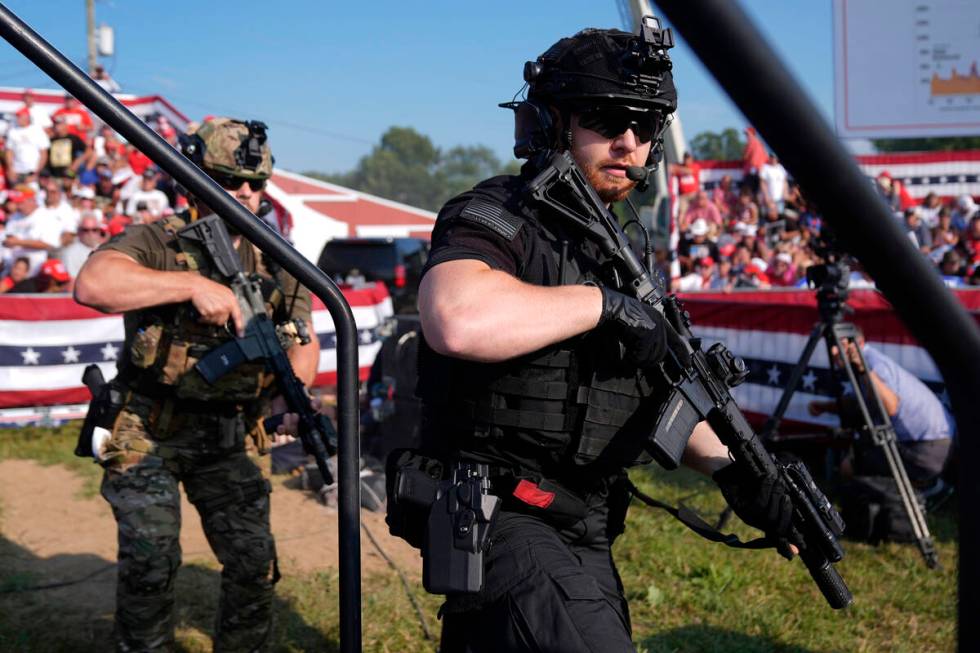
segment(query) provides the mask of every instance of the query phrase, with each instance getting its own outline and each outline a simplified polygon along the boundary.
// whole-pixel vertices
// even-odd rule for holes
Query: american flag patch
[[[474,199],[469,202],[460,213],[460,217],[480,224],[499,234],[508,240],[512,240],[517,235],[522,223],[504,215],[502,206],[482,199]]]

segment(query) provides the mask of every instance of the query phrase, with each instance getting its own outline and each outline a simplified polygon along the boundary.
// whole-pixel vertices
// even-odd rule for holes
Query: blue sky
[[[116,56],[102,61],[128,93],[164,95],[193,120],[207,114],[229,114],[266,120],[279,166],[294,170],[344,171],[352,167],[391,125],[411,126],[430,136],[439,147],[486,143],[504,160],[510,157],[512,122],[511,113],[495,107],[520,89],[523,62],[534,58],[553,42],[586,26],[622,27],[616,0],[453,2],[438,0],[423,2],[337,2],[325,0],[281,0],[277,2],[97,0],[96,19],[115,28]],[[743,0],[743,4],[830,120],[833,103],[832,25],[830,0]],[[744,126],[744,120],[681,38],[672,53],[680,99],[680,113],[687,138],[701,131]],[[74,61],[85,62],[85,0],[7,0],[6,5]],[[53,83],[4,42],[0,46],[0,86],[55,87]]]

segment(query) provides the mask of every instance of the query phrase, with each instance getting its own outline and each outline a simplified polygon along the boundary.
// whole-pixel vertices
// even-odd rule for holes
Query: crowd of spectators
[[[0,162],[0,266],[0,293],[70,292],[74,279],[89,253],[110,237],[124,230],[128,224],[153,222],[177,211],[186,200],[177,194],[174,182],[155,168],[150,159],[98,121],[72,96],[66,95],[64,105],[52,112],[36,104],[30,90],[23,93],[23,106],[0,122]],[[151,116],[147,122],[170,144],[177,146],[178,132],[165,116]]]
[[[709,189],[701,182],[699,165],[688,153],[680,163],[669,167],[676,194],[676,221],[680,238],[671,286],[674,291],[688,292],[701,290],[728,291],[736,288],[757,289],[806,286],[805,269],[823,261],[822,217],[791,178],[774,153],[768,154],[752,128],[746,128],[747,144],[743,160],[742,179],[737,183],[727,174]],[[953,287],[980,286],[980,208],[969,194],[945,201],[932,192],[919,202],[911,197],[900,181],[883,171],[875,181],[876,188],[917,248],[932,261],[946,284]],[[852,262],[852,287],[871,286],[870,279]]]
[[[128,225],[151,223],[183,210],[188,202],[176,183],[146,156],[86,110],[75,97],[66,94],[63,106],[53,111],[37,105],[30,89],[22,95],[23,104],[11,116],[0,115],[0,293],[70,292],[73,281],[88,255],[107,239],[125,230]],[[264,197],[257,214],[271,229],[288,235],[289,214]],[[165,115],[156,114],[145,118],[151,129],[176,148],[182,135]],[[92,78],[109,92],[119,91],[118,85],[101,69],[95,68]],[[198,123],[188,123],[187,132],[192,134]]]

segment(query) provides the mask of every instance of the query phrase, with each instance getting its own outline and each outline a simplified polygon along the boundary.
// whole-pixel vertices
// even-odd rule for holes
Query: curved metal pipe
[[[974,436],[980,417],[980,331],[971,315],[944,286],[938,274],[900,229],[897,222],[807,95],[766,40],[737,3],[730,0],[662,0],[657,3],[750,122],[756,126],[837,232],[848,252],[855,254],[896,310],[905,325],[933,357],[948,387],[958,427],[960,514],[959,599],[959,651],[980,651],[980,622],[973,611],[980,602],[980,564],[974,554],[980,544],[976,506],[980,504],[980,482],[971,465],[980,458],[980,443]]]
[[[340,616],[340,651],[353,653],[361,650],[360,505],[358,385],[359,379],[357,330],[351,309],[338,287],[320,270],[304,258],[282,238],[234,199],[217,184],[72,63],[5,6],[0,3],[0,35],[8,42],[197,197],[203,201],[320,298],[326,306],[334,322],[337,336],[338,412]]]

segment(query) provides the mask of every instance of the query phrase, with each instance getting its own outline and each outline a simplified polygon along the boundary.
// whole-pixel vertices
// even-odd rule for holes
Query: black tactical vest
[[[567,477],[569,470],[596,463],[603,469],[614,470],[652,460],[644,446],[655,425],[657,409],[664,399],[664,388],[625,359],[618,339],[599,329],[515,359],[491,364],[465,361],[436,354],[423,340],[420,347],[418,396],[423,400],[422,448],[443,456],[486,460],[512,466],[517,471],[532,471]],[[438,221],[463,220],[480,224],[511,241],[521,237],[525,251],[518,277],[527,282],[547,286],[588,283],[614,284],[612,267],[595,246],[567,228],[547,209],[528,205],[522,195],[523,179],[516,177],[499,177],[487,181],[447,204]]]

